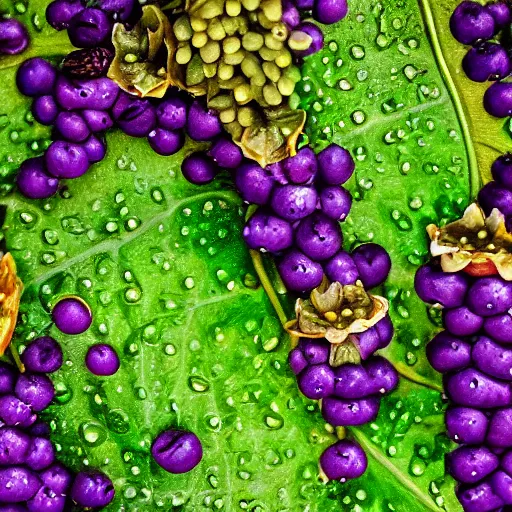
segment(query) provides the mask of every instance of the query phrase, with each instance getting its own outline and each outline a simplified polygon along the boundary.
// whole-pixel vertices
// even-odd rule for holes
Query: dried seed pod
[[[97,48],[76,50],[68,54],[65,58],[62,64],[62,71],[70,76],[80,78],[96,78],[106,76],[110,65],[114,57],[113,53],[109,49],[97,47]]]

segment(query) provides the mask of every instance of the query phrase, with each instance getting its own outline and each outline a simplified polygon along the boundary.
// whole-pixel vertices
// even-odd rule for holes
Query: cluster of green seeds
[[[258,106],[264,108],[288,105],[296,84],[300,79],[300,71],[293,63],[292,50],[306,50],[312,41],[309,35],[299,31],[290,32],[281,19],[282,13],[281,0],[197,0],[173,23],[173,31],[178,43],[175,59],[178,64],[185,67],[184,79],[186,87],[191,88],[204,85],[204,93],[208,95],[208,106],[219,111],[221,120],[235,136],[259,120]]]

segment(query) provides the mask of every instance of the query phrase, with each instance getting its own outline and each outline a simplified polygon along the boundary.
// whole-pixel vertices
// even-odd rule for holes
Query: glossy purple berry
[[[485,414],[477,409],[462,407],[449,408],[446,413],[445,418],[448,436],[458,444],[478,445],[483,443],[485,439],[489,422]]]
[[[512,153],[507,153],[500,156],[496,159],[492,165],[491,170],[492,175],[494,179],[498,182],[504,187],[512,190]]]
[[[58,77],[55,87],[55,95],[57,102],[63,109],[68,110],[90,109],[97,110],[107,110],[113,106],[119,94],[119,88],[115,82],[105,77],[86,80],[71,80],[62,75]],[[132,117],[138,112],[133,112],[136,108],[129,109],[130,103],[125,100],[118,108],[117,112],[122,121],[128,117]],[[124,114],[126,109],[128,113]]]
[[[36,121],[44,125],[52,125],[55,121],[59,112],[59,109],[52,95],[46,95],[35,98],[32,104],[32,112]]]
[[[505,281],[499,277],[494,277],[490,276],[481,278],[474,283],[469,289],[467,299],[467,304],[470,310],[476,314],[485,317],[491,316],[504,313],[512,307],[512,283]]]
[[[348,5],[347,0],[316,0],[314,10],[314,18],[321,23],[326,24],[334,24],[346,17],[348,10]]]
[[[320,178],[328,185],[341,185],[347,181],[353,174],[355,167],[355,163],[349,151],[336,144],[333,143],[320,152],[317,157],[318,161]]]
[[[287,2],[283,2],[282,11],[281,21],[286,25],[289,30],[294,28],[298,26],[301,22],[300,13],[294,3],[290,1],[285,1]]]
[[[304,184],[310,182],[316,174],[317,170],[317,165],[316,156],[312,149],[308,147],[300,148],[295,156],[285,159],[283,165],[283,170],[290,183],[299,184]]]
[[[120,359],[113,347],[107,344],[97,344],[90,347],[87,352],[85,360],[85,363],[89,371],[94,374],[100,376],[109,376],[115,374],[118,370],[120,366]]]
[[[369,378],[369,388],[373,393],[382,395],[389,393],[397,387],[399,382],[399,377],[398,373],[392,364],[387,359],[377,356],[368,360],[365,364],[365,369]]]
[[[152,149],[158,154],[164,156],[169,156],[174,154],[182,148],[185,142],[184,136],[181,131],[171,131],[157,127],[148,134],[148,142]]]
[[[81,299],[77,297],[67,297],[58,301],[52,311],[52,318],[57,328],[62,332],[66,334],[73,335],[80,334],[86,331],[90,326],[92,322],[92,314],[88,305]]]
[[[12,466],[7,468],[0,468],[0,502],[13,503],[17,503],[26,501],[33,497],[39,489],[41,482],[39,478],[35,473],[28,469],[20,466]]]
[[[87,8],[74,15],[69,24],[68,33],[71,43],[78,48],[91,48],[100,46],[111,36],[112,24],[105,12],[99,9],[93,8]]]
[[[53,445],[49,439],[44,437],[34,437],[31,441],[25,462],[27,466],[36,471],[40,471],[46,468],[54,462],[55,456]]]
[[[425,302],[434,304],[438,303],[447,308],[455,308],[463,305],[468,288],[468,281],[466,276],[460,273],[446,273],[437,270],[431,266],[425,265],[418,270],[415,276],[415,290],[419,297]]]
[[[43,336],[36,339],[30,343],[22,355],[22,360],[27,370],[32,372],[43,373],[51,373],[56,371],[63,365],[63,354],[60,345],[51,336]]]
[[[469,49],[462,62],[463,68],[466,74],[472,81],[479,82],[484,82],[488,80],[497,80],[508,76],[511,70],[511,63],[507,51],[501,44],[485,42],[480,45]]]
[[[0,361],[0,395],[10,393],[14,390],[14,388],[17,376],[17,373],[14,366],[10,364]]]
[[[329,217],[338,221],[344,221],[349,214],[352,204],[352,196],[347,190],[340,186],[329,186],[321,190],[319,198],[322,212]]]
[[[486,336],[479,336],[474,343],[472,351],[472,358],[474,366],[488,375],[504,380],[512,381],[512,349],[502,346]]]
[[[105,157],[106,153],[106,145],[104,141],[92,134],[86,141],[82,143],[82,147],[85,149],[88,159],[90,163],[95,163],[101,161]]]
[[[205,109],[200,102],[197,100],[192,103],[189,110],[187,122],[187,133],[193,140],[200,141],[205,141],[212,140],[222,132],[222,125],[218,117],[218,113],[213,110]]]
[[[332,282],[336,281],[344,285],[353,285],[359,278],[359,273],[352,257],[346,251],[340,251],[324,264],[324,270],[328,278]]]
[[[308,363],[304,355],[300,349],[296,347],[292,350],[290,352],[288,356],[288,362],[293,373],[296,375],[300,374],[308,365]]]
[[[48,22],[57,31],[68,29],[72,18],[77,14],[84,10],[84,6],[80,0],[53,0],[48,6],[46,10],[46,18]]]
[[[320,466],[325,475],[332,480],[340,480],[341,482],[360,477],[366,470],[368,463],[366,455],[364,451],[355,441],[344,440],[337,442],[325,450],[320,457]]]
[[[380,398],[374,397],[359,399],[346,400],[332,397],[329,397],[322,400],[322,413],[324,420],[333,426],[352,426],[363,425],[372,421],[377,417],[380,405]]]
[[[151,103],[147,100],[136,97],[123,92],[121,93],[116,101],[112,110],[114,118],[120,128],[128,135],[135,137],[147,137],[156,125],[156,117],[155,110]]]
[[[32,408],[32,410],[38,412],[43,410],[50,404],[54,397],[55,393],[54,387],[51,380],[46,375],[25,373],[19,376],[15,388],[15,394],[19,399]]]
[[[284,283],[288,290],[296,292],[308,292],[320,285],[323,277],[323,271],[321,265],[313,261],[299,251],[292,250],[283,257],[278,264],[278,271]]]
[[[340,250],[343,240],[341,229],[338,223],[318,211],[300,221],[295,234],[297,248],[314,261],[320,261],[328,259],[332,257]]]
[[[272,208],[277,215],[291,222],[302,219],[313,213],[316,208],[318,197],[316,190],[312,187],[300,185],[285,185],[276,187],[273,192],[270,203]]]
[[[498,82],[493,83],[486,91],[484,95],[484,107],[487,112],[494,117],[503,118],[512,115],[512,83],[506,82]]]
[[[443,320],[445,328],[452,334],[456,336],[468,336],[474,334],[480,330],[484,324],[484,320],[481,316],[477,315],[471,311],[465,306],[459,306],[461,307],[450,309],[445,309],[443,313]]]
[[[305,57],[311,55],[320,51],[323,47],[324,42],[323,33],[319,27],[313,23],[309,22],[304,22],[294,29],[296,30],[305,33],[312,38],[311,44],[308,49],[299,51],[295,50],[294,54],[299,57]],[[291,36],[293,38],[293,31]]]
[[[78,178],[87,172],[89,165],[89,161],[86,150],[80,145],[71,142],[63,141],[54,141],[47,150],[45,156],[46,170],[53,176],[57,178]]]
[[[72,475],[61,463],[55,463],[50,466],[40,473],[40,477],[44,485],[52,490],[55,494],[60,495],[66,494],[72,482]]]
[[[435,336],[428,344],[426,348],[426,355],[432,367],[437,371],[443,373],[464,368],[470,364],[471,360],[471,346],[470,344],[443,331]]]
[[[512,318],[509,312],[503,314],[489,317],[486,318],[484,324],[484,330],[490,337],[499,342],[508,344],[512,342]]]
[[[486,4],[485,8],[489,14],[490,13],[494,20],[495,24],[495,31],[504,27],[508,25],[512,22],[512,13],[510,8],[506,1],[500,0],[499,1],[491,2]]]
[[[82,116],[89,128],[93,133],[102,132],[107,130],[113,126],[113,121],[109,114],[102,110],[86,109],[81,112]]]
[[[512,448],[512,429],[510,428],[512,420],[512,408],[505,408],[495,412],[490,420],[487,436],[487,444],[493,447],[504,448]]]
[[[34,57],[23,62],[23,64],[19,67],[16,78],[17,87],[23,95],[34,97],[37,96],[50,95],[53,91],[57,75],[55,68],[47,61],[38,57]]]
[[[71,498],[75,503],[81,507],[105,507],[114,499],[115,493],[114,487],[112,482],[108,476],[99,471],[89,471],[85,472],[79,472],[75,478],[70,493]]]
[[[372,394],[372,387],[369,381],[369,377],[365,369],[362,365],[350,364],[346,363],[334,369],[334,373],[335,377],[334,382],[334,395],[341,398],[348,399],[357,399],[364,398]]]
[[[386,280],[391,268],[391,260],[386,250],[380,245],[372,243],[369,243],[358,246],[352,253],[352,257],[358,270],[359,276],[366,289],[372,288],[381,284]]]
[[[235,169],[239,167],[242,162],[243,158],[242,152],[238,145],[236,145],[233,141],[226,137],[221,136],[214,141],[208,152],[208,154],[216,163],[219,167],[229,169]]]
[[[263,168],[256,163],[252,162],[248,162],[243,164],[236,170],[235,179],[236,186],[244,201],[260,205],[266,204],[269,200],[275,184],[274,178],[269,170]]]
[[[50,488],[43,486],[37,491],[34,497],[27,501],[26,505],[28,512],[65,512],[67,500],[65,496],[56,495]]]
[[[498,209],[503,215],[508,216],[512,215],[512,191],[504,187],[497,182],[491,181],[484,186],[480,191],[478,195],[478,202],[486,214],[486,215],[490,215],[493,209]]]
[[[334,373],[328,364],[322,364],[309,366],[301,372],[298,378],[298,386],[302,393],[308,398],[318,400],[326,397],[332,394],[334,390]]]
[[[42,199],[50,197],[56,193],[59,185],[59,180],[46,172],[46,168],[42,157],[27,159],[21,165],[16,180],[19,191],[26,197],[32,199]]]
[[[83,142],[89,136],[90,132],[86,123],[82,116],[74,112],[65,112],[67,111],[58,113],[55,125],[60,134],[63,138],[72,142]]]
[[[472,1],[463,1],[457,6],[452,15],[450,21],[450,28],[453,36],[462,44],[473,44],[478,41],[490,39],[494,35],[495,27],[495,21],[491,14],[479,3]]]
[[[28,427],[36,421],[37,415],[33,413],[30,407],[15,396],[10,394],[0,396],[0,418],[7,426],[15,426]]]
[[[185,127],[187,119],[187,105],[181,98],[173,97],[159,103],[156,109],[157,124],[162,128],[169,130],[179,130]]]
[[[330,350],[330,344],[323,339],[317,339],[301,338],[298,347],[302,352],[308,364],[312,365],[316,365],[325,363],[329,360]]]
[[[19,21],[12,18],[0,20],[0,54],[9,55],[14,55],[22,53],[28,46],[30,39],[27,31],[24,25]]]
[[[243,229],[243,236],[246,243],[251,249],[267,251],[273,253],[279,252],[291,247],[293,240],[293,230],[290,224],[284,220],[260,210],[257,210],[251,217]]]
[[[26,460],[29,449],[31,445],[31,439],[27,434],[18,428],[10,427],[0,427],[0,466],[9,466],[17,464],[24,464]]]
[[[201,185],[209,183],[215,178],[217,171],[216,167],[213,162],[209,159],[205,153],[201,152],[195,152],[185,158],[182,163],[181,170],[184,177],[190,182],[197,185]]]
[[[501,510],[500,508],[504,503],[502,499],[497,495],[494,492],[489,482],[485,481],[473,487],[462,486],[457,489],[457,496],[465,512],[488,512]]]
[[[170,473],[179,474],[188,472],[198,465],[202,458],[203,452],[201,443],[199,439],[194,433],[181,430],[175,430],[171,429],[163,432],[157,436],[151,448],[152,455],[157,464]]]
[[[497,471],[490,477],[489,481],[494,492],[498,496],[507,504],[512,504],[512,477],[503,471]]]
[[[499,464],[499,458],[487,448],[483,447],[460,447],[447,456],[447,467],[449,472],[457,481],[465,483],[475,483],[484,478],[495,470]]]
[[[117,20],[126,21],[130,16],[136,3],[135,0],[100,0],[97,5],[104,11],[112,15],[113,19],[117,21]]]

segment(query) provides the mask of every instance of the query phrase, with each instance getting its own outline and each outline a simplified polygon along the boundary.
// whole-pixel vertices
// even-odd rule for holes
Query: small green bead
[[[219,117],[220,121],[224,124],[228,124],[236,120],[236,110],[233,108],[229,108],[231,109],[227,109],[220,112]]]
[[[238,16],[241,12],[242,7],[241,4],[238,0],[227,0],[226,3],[225,8],[226,12],[230,17],[234,17]]]
[[[271,106],[275,106],[280,105],[282,101],[282,97],[280,93],[276,87],[272,84],[268,84],[263,87],[263,96],[265,101]]]
[[[124,61],[128,63],[134,63],[138,61],[138,56],[134,54],[130,53],[129,53],[124,56]]]
[[[226,36],[226,32],[219,19],[215,18],[210,21],[207,29],[207,33],[210,38],[215,41],[219,41],[223,40]]]
[[[262,65],[262,69],[267,78],[273,82],[277,82],[280,79],[281,75],[281,71],[280,69],[275,63],[271,62],[264,62]]]
[[[255,52],[261,49],[264,43],[264,39],[262,35],[256,32],[247,32],[242,39],[242,45],[244,49],[251,52]]]
[[[242,50],[240,50],[232,54],[224,55],[223,60],[226,64],[233,65],[235,66],[241,64],[244,59],[246,53]]]
[[[173,30],[177,40],[181,42],[187,41],[191,39],[193,35],[193,32],[188,15],[182,15],[174,22]]]
[[[192,50],[190,46],[191,45],[186,44],[177,49],[175,57],[177,63],[181,65],[187,64],[191,59],[192,57]]]
[[[275,59],[279,56],[280,52],[275,50],[270,49],[265,46],[263,46],[258,52],[261,58],[265,61],[275,61]]]
[[[186,75],[186,84],[189,86],[197,85],[203,82],[205,78],[205,75],[203,69],[203,64],[200,57],[196,53],[192,59],[187,66]]]
[[[204,63],[210,64],[216,62],[219,58],[221,54],[220,44],[216,41],[209,40],[199,51],[202,59]]]
[[[284,76],[282,76],[278,81],[277,86],[280,93],[284,96],[289,96],[294,92],[295,86],[295,82],[289,78]]]

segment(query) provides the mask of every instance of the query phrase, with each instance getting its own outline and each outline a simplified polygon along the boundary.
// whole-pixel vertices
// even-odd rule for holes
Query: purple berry
[[[468,407],[473,407],[482,409],[486,409],[507,406],[511,404],[511,391],[508,384],[494,379],[473,368],[468,368],[448,377],[445,383],[445,389],[447,394],[456,404]]]
[[[480,191],[478,195],[478,202],[486,214],[489,216],[494,208],[498,209],[503,215],[508,216],[512,215],[512,191],[505,188],[498,183],[493,181],[491,181],[484,186]]]
[[[461,369],[469,365],[471,361],[471,346],[470,344],[443,331],[435,336],[428,344],[426,348],[426,355],[432,367],[437,371],[443,373]]]
[[[317,157],[318,161],[320,178],[328,185],[341,185],[347,181],[353,174],[355,167],[355,163],[349,151],[336,144],[331,144],[319,153]]]
[[[512,349],[507,349],[485,336],[479,336],[473,346],[472,355],[474,366],[488,375],[504,380],[512,381]]]
[[[295,0],[295,4],[297,8],[301,11],[308,11],[313,9],[314,5],[314,0]]]
[[[473,313],[465,306],[452,309],[445,309],[443,313],[443,319],[445,328],[456,336],[466,336],[474,334],[480,330],[484,323],[484,319],[480,316]]]
[[[334,395],[340,398],[347,399],[358,399],[368,397],[371,393],[371,387],[366,369],[363,366],[354,364],[344,364],[334,369]]]
[[[54,387],[51,380],[46,375],[24,373],[19,376],[15,388],[15,394],[19,399],[32,408],[32,410],[38,412],[43,410],[50,404],[54,397],[55,393]]]
[[[70,493],[71,498],[75,503],[81,507],[105,507],[113,500],[115,493],[114,487],[112,482],[104,473],[97,471],[90,471],[86,472],[79,472],[75,478]]]
[[[51,175],[57,178],[76,178],[82,176],[89,169],[89,160],[86,150],[80,145],[65,141],[54,141],[49,147],[46,152],[45,157],[46,168]]]
[[[235,169],[239,167],[243,159],[242,150],[233,142],[229,138],[221,136],[214,141],[208,152],[208,154],[216,163],[219,167],[229,169]]]
[[[103,140],[99,138],[92,134],[82,145],[86,152],[87,156],[90,163],[95,163],[101,161],[105,157],[106,153],[106,145]]]
[[[450,28],[453,36],[462,44],[473,44],[478,41],[490,39],[494,35],[495,29],[495,24],[494,19],[490,13],[479,3],[471,1],[463,1],[457,6],[452,15],[450,21]]]
[[[497,158],[493,164],[491,168],[492,175],[494,179],[507,189],[512,190],[512,153],[506,153]]]
[[[381,394],[386,394],[392,391],[398,386],[399,380],[398,372],[397,372],[392,364],[383,357],[376,356],[368,360],[364,366],[369,378],[369,388],[375,393]]]
[[[40,487],[41,482],[38,476],[33,472],[28,469],[18,466],[13,466],[6,468],[0,468],[0,502],[15,503],[27,501],[34,496]]]
[[[149,100],[139,98],[122,92],[116,101],[112,110],[113,116],[119,127],[128,135],[135,137],[147,137],[156,125],[156,117],[155,110]]]
[[[302,393],[308,398],[318,400],[324,398],[332,394],[334,390],[334,373],[328,364],[308,366],[303,372],[301,372],[298,378],[298,386]]]
[[[484,324],[484,330],[490,337],[499,342],[504,343],[512,343],[512,318],[509,312],[503,314],[489,317],[486,318]]]
[[[40,373],[51,373],[56,371],[63,365],[63,354],[60,345],[52,337],[46,336],[36,338],[36,339],[30,343],[22,355],[22,360],[27,370]]]
[[[89,128],[93,133],[100,132],[107,130],[113,126],[113,121],[109,114],[102,110],[84,109],[81,114],[87,124]]]
[[[495,494],[501,498],[504,502],[508,504],[512,504],[512,477],[503,471],[496,471],[490,478],[490,483],[493,490]]]
[[[112,15],[114,20],[126,21],[129,17],[133,9],[136,4],[134,0],[100,0],[98,4],[101,9],[106,12]]]
[[[183,100],[177,97],[173,97],[160,102],[156,109],[157,122],[160,127],[169,130],[179,130],[185,127],[187,119],[187,105]]]
[[[10,395],[4,395],[0,397],[0,418],[6,425],[13,426],[19,425],[23,427],[29,426],[36,421],[37,417],[31,410],[30,406],[21,401],[19,398],[9,394]]]
[[[347,440],[337,442],[333,445],[327,448],[322,454],[320,458],[320,465],[322,470],[329,479],[344,481],[360,477],[366,470],[368,463],[364,450],[355,442]]]
[[[164,156],[169,156],[174,154],[182,148],[185,142],[182,132],[178,131],[171,131],[161,128],[157,128],[148,134],[148,141],[152,149],[158,154]]]
[[[88,138],[90,131],[85,121],[82,116],[74,112],[62,112],[58,114],[56,121],[56,127],[62,137],[72,142],[81,142]]]
[[[447,468],[450,473],[457,481],[465,483],[475,483],[484,478],[495,470],[499,464],[499,458],[487,448],[483,447],[462,447],[458,448],[447,456]]]
[[[181,170],[184,177],[190,182],[197,185],[201,185],[209,183],[215,178],[217,170],[213,162],[209,159],[205,153],[201,152],[195,152],[185,158],[182,163]]]
[[[13,392],[17,376],[17,373],[14,367],[10,364],[0,361],[0,395],[9,393]]]
[[[9,427],[0,427],[0,466],[9,466],[19,464],[24,464],[31,444],[30,436],[17,428]]]
[[[91,109],[96,110],[106,110],[112,107],[116,101],[119,93],[119,88],[115,82],[105,77],[86,80],[71,80],[61,75],[58,77],[55,88],[55,96],[58,104],[65,110]],[[120,110],[119,115],[124,113]]]
[[[316,190],[312,187],[297,185],[285,185],[276,187],[272,195],[270,204],[275,213],[281,217],[291,222],[304,218],[311,214],[315,211],[318,197]]]
[[[330,344],[323,339],[317,339],[301,338],[298,347],[303,354],[308,364],[312,365],[316,365],[325,363],[329,360],[330,350]]]
[[[293,231],[291,225],[286,221],[277,217],[258,210],[249,220],[245,226],[243,232],[243,236],[246,243],[251,249],[259,250],[263,250],[274,253],[279,252],[288,248],[293,244]]]
[[[324,265],[324,269],[327,276],[330,281],[333,282],[337,281],[343,285],[353,285],[359,278],[359,273],[352,257],[346,251],[340,251]]]
[[[285,1],[282,6],[283,10],[281,20],[286,25],[289,30],[294,28],[299,25],[301,20],[299,11],[295,5],[290,1]]]
[[[285,159],[283,163],[283,169],[289,181],[295,184],[304,184],[310,182],[316,174],[317,170],[317,165],[316,156],[312,149],[308,147],[304,147],[297,152],[295,156]]]
[[[474,283],[469,289],[467,299],[467,304],[470,310],[476,314],[485,317],[491,316],[504,313],[512,307],[512,284],[498,277],[489,276],[481,278]]]
[[[100,46],[111,36],[112,24],[105,12],[99,9],[93,8],[86,8],[74,15],[69,24],[68,33],[71,43],[78,48],[91,48]]]
[[[490,420],[487,436],[487,443],[493,447],[504,448],[512,448],[512,430],[510,427],[512,423],[512,408],[506,408],[496,411],[493,415]]]
[[[38,157],[25,160],[21,165],[16,179],[17,185],[21,193],[26,197],[32,199],[42,199],[50,197],[56,193],[60,181],[46,172],[43,157]]]
[[[203,452],[201,443],[199,439],[194,433],[180,430],[167,430],[157,436],[151,448],[152,455],[157,464],[170,473],[179,474],[188,472],[198,465],[202,458]]]
[[[476,409],[461,407],[455,407],[447,410],[445,418],[448,436],[457,443],[461,444],[478,445],[483,443],[485,439],[488,425],[488,420],[484,413]]]
[[[32,104],[32,112],[36,120],[40,123],[44,125],[52,125],[57,117],[59,110],[57,105],[52,95],[45,95],[35,98]]]
[[[28,46],[30,39],[27,31],[25,27],[22,23],[15,19],[9,18],[11,19],[0,19],[0,54],[11,55],[21,54]]]
[[[16,78],[17,86],[21,93],[27,96],[40,96],[52,94],[57,75],[55,68],[45,60],[38,57],[34,57],[23,62],[23,64],[19,67]]]
[[[200,102],[196,100],[192,104],[189,110],[187,122],[187,133],[193,140],[200,141],[205,141],[212,140],[222,132],[222,127],[217,113],[213,110],[205,109]]]
[[[33,437],[31,442],[25,462],[27,466],[36,471],[40,471],[46,468],[54,462],[55,456],[53,445],[48,438],[40,437]]]
[[[107,344],[97,344],[90,347],[87,352],[85,360],[85,363],[89,371],[94,374],[100,376],[109,376],[115,374],[118,370],[120,366],[120,360],[116,352],[113,347]]]
[[[472,48],[468,51],[462,62],[463,68],[466,74],[472,81],[479,82],[484,82],[488,80],[497,80],[508,76],[511,70],[511,65],[507,50],[500,44],[485,42]]]
[[[314,14],[314,18],[321,23],[326,24],[334,24],[346,17],[348,10],[347,0],[315,0]]]
[[[323,33],[319,27],[313,23],[309,22],[304,22],[294,29],[297,31],[304,32],[312,38],[312,41],[308,49],[299,51],[294,51],[294,54],[299,57],[305,57],[313,54],[318,52],[322,50],[324,41],[323,37]]]
[[[438,303],[447,308],[455,308],[463,305],[468,287],[467,277],[461,273],[445,273],[435,270],[432,266],[426,265],[418,270],[415,277],[415,290],[419,297],[425,302],[434,304]]]
[[[289,364],[292,371],[295,375],[299,374],[309,365],[302,351],[298,348],[294,348],[289,354],[288,359]]]
[[[498,511],[499,508],[504,504],[502,499],[494,493],[489,483],[485,481],[474,487],[469,488],[465,487],[461,487],[457,489],[457,496],[465,512],[489,512],[494,510]]]
[[[250,163],[248,162],[243,164],[236,170],[235,181],[236,186],[244,201],[262,206],[268,202],[275,183],[275,181],[269,170],[263,168],[256,163]]]
[[[57,328],[62,332],[66,334],[73,335],[80,334],[86,331],[90,326],[92,322],[92,314],[88,305],[81,299],[77,297],[69,297],[59,300],[52,310],[52,318]]]
[[[322,414],[326,422],[334,426],[352,426],[363,425],[372,421],[377,417],[380,405],[380,399],[377,397],[372,397],[356,400],[347,400],[329,397],[322,400]]]
[[[490,13],[494,20],[495,24],[495,29],[500,29],[508,25],[512,22],[512,13],[510,8],[506,1],[497,1],[495,2],[487,3],[484,8]]]
[[[386,280],[391,268],[391,260],[386,250],[379,244],[369,243],[358,246],[352,253],[352,257],[359,273],[359,277],[367,290],[381,284]]]
[[[503,118],[512,115],[512,83],[506,82],[494,82],[486,91],[484,95],[484,107],[487,112],[494,117]]]
[[[28,512],[64,512],[66,509],[66,497],[57,495],[49,488],[45,486],[41,486],[34,497],[27,501],[26,505]]]
[[[72,18],[77,14],[84,10],[84,6],[81,1],[65,0],[53,0],[48,6],[46,10],[46,18],[49,24],[56,30],[61,30],[68,29]]]
[[[284,283],[288,290],[298,292],[308,292],[320,285],[323,277],[323,271],[321,265],[311,260],[301,252],[293,250],[285,255],[278,264],[278,271]]]
[[[329,217],[335,220],[340,221],[345,220],[349,213],[352,205],[352,196],[347,190],[340,186],[331,186],[323,189],[320,193],[320,203],[322,212]]]
[[[55,463],[50,466],[40,473],[41,480],[45,486],[49,488],[58,495],[62,495],[66,493],[70,486],[72,481],[72,477],[69,471],[60,463]]]
[[[296,230],[296,245],[305,255],[315,261],[319,261],[329,259],[340,250],[343,239],[341,229],[337,222],[319,212],[315,212],[301,221]]]

